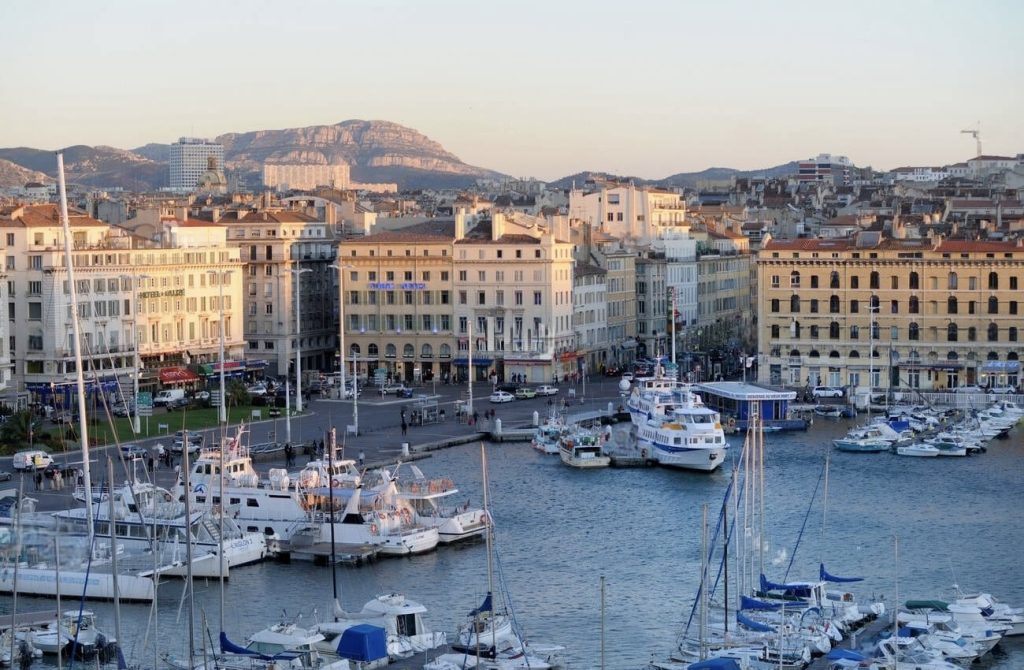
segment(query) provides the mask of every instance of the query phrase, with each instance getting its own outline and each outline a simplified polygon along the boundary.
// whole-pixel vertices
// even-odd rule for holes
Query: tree
[[[40,423],[30,410],[22,410],[13,414],[5,421],[0,429],[0,441],[5,449],[16,450],[22,447],[29,446],[38,441],[36,435],[40,427]]]
[[[247,390],[245,385],[240,379],[231,379],[226,382],[225,389],[228,403],[227,408],[234,406],[248,405],[250,401],[250,395]]]

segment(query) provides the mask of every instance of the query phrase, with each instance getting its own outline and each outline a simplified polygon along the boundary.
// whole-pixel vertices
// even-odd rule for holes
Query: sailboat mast
[[[486,544],[487,558],[488,595],[491,599],[491,607],[492,619],[491,623],[492,641],[492,646],[496,648],[496,634],[493,616],[494,612],[493,589],[493,520],[489,506],[489,490],[488,471],[485,447],[482,441],[480,444],[482,469],[483,499],[483,507],[487,522]]]
[[[92,494],[84,380],[78,305],[77,290],[72,252],[72,240],[68,212],[63,156],[60,150],[57,154],[60,213],[64,236],[65,261],[68,277],[73,335],[73,347],[75,363],[77,397],[79,416],[79,430],[81,438],[83,484],[85,492],[87,523],[90,541],[94,532],[93,524],[94,520]]]
[[[113,460],[107,455],[107,477],[109,484],[108,511],[111,551],[111,563],[115,629],[115,643],[120,645],[122,640],[118,575],[117,550],[116,537],[117,539],[115,507],[113,491]]]
[[[330,526],[331,548],[331,563],[333,596],[335,605],[334,610],[336,613],[339,605],[335,555],[335,509],[333,493],[334,457],[336,445],[336,430],[332,427],[329,433],[328,468],[329,478],[328,484],[329,498],[329,507],[330,513],[329,518]],[[338,620],[337,613],[334,621]]]

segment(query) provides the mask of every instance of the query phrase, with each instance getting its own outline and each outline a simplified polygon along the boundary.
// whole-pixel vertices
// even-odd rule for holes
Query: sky
[[[5,25],[0,80],[0,147],[27,146],[46,150],[78,144],[132,148],[151,142],[170,143],[182,135],[212,137],[223,133],[329,124],[351,119],[383,119],[414,128],[468,163],[516,176],[550,180],[588,169],[652,179],[713,166],[756,169],[829,152],[881,170],[904,165],[944,165],[975,156],[974,140],[959,131],[980,125],[985,154],[1024,153],[1024,42],[1015,33],[1024,22],[1024,3],[1014,0],[860,0],[845,3],[780,0],[651,1],[497,0],[294,0],[288,3],[259,0],[78,1],[36,0],[0,3],[0,25]]]

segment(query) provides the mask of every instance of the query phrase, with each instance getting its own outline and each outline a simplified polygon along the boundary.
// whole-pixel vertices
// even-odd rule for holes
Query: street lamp
[[[223,286],[225,279],[231,275],[231,271],[222,271],[210,269],[206,272],[212,277],[216,275],[219,289],[219,362],[219,391],[220,395],[219,412],[220,423],[222,424],[222,432],[226,430],[227,419],[226,404],[225,373],[225,341],[224,322],[223,299]]]
[[[139,410],[139,376],[141,372],[141,361],[139,353],[137,284],[139,280],[149,279],[150,275],[142,274],[140,275],[121,275],[121,279],[130,280],[132,288],[132,319],[133,327],[132,331],[134,359],[133,390],[133,432],[136,436],[140,433],[141,425]]]
[[[287,270],[295,276],[295,281],[296,299],[295,303],[296,323],[295,333],[296,341],[296,374],[297,382],[296,411],[300,414],[303,410],[302,400],[301,367],[301,275],[312,270],[308,268],[291,268]]]

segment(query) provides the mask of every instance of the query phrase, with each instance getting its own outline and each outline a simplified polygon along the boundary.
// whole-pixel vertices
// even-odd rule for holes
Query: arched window
[[[908,309],[909,313],[914,314],[919,313],[920,307],[919,299],[915,296],[910,296],[908,303]]]
[[[992,351],[990,351],[987,356],[987,360],[992,361],[994,361],[999,360],[999,356],[998,352]]]
[[[791,287],[796,288],[800,288],[800,273],[797,271],[792,271],[790,277],[790,281]]]
[[[353,354],[357,355],[361,353],[361,349],[359,344],[355,343],[352,343],[350,347],[349,354],[349,355]]]
[[[919,325],[915,322],[911,322],[908,327],[908,339],[914,341],[919,340],[920,335],[919,330]]]
[[[829,312],[835,314],[840,312],[840,299],[837,295],[832,295],[829,300]]]
[[[818,358],[820,357],[820,353],[816,350],[812,349],[809,353],[809,357],[814,358]]]
[[[1012,327],[1012,326],[1008,328],[1008,341],[1013,342],[1018,341],[1018,331],[1017,327]]]
[[[994,295],[988,299],[988,314],[998,314],[998,300]]]
[[[379,356],[379,351],[377,345],[372,343],[368,345],[368,354],[371,358],[375,358]]]
[[[1007,360],[1018,360],[1018,355],[1016,351],[1012,351],[1007,354]]]
[[[840,353],[836,350],[832,350],[829,354],[829,358],[836,359],[840,358],[841,357]]]
[[[909,276],[909,288],[912,290],[916,290],[920,288],[920,279],[919,275],[916,271],[912,271]]]
[[[999,284],[999,278],[998,273],[994,272],[989,272],[988,279],[988,288],[991,290],[998,290]]]
[[[838,271],[832,271],[830,274],[830,288],[836,289],[840,287],[840,279]]]
[[[403,348],[403,358],[414,358],[415,354],[414,346],[411,344],[405,344]]]
[[[948,276],[948,289],[953,290],[958,289],[958,278],[956,272],[950,272]]]
[[[794,349],[789,352],[789,357],[799,358],[801,354],[800,353],[798,349]]]
[[[433,353],[432,346],[428,343],[422,344],[421,353],[421,358],[427,359],[433,357]]]
[[[869,278],[869,289],[879,289],[880,279],[879,273],[876,271],[871,271]]]
[[[947,301],[947,314],[958,314],[958,305],[956,297],[950,296]]]
[[[852,359],[855,359],[860,357],[860,355],[858,351],[854,350],[850,352],[848,357]]]
[[[958,329],[957,324],[953,323],[949,323],[947,330],[947,341],[954,342],[958,340]]]
[[[992,342],[998,341],[998,326],[994,323],[990,323],[987,328],[987,341]]]
[[[778,324],[773,324],[770,328],[770,337],[774,339],[779,338],[780,334],[780,328]]]
[[[829,324],[829,335],[830,339],[839,339],[840,335],[840,326],[838,322],[834,321]]]
[[[396,345],[390,343],[385,346],[385,358],[395,358],[397,355],[397,349]]]
[[[451,350],[450,345],[446,344],[442,344],[440,347],[439,354],[441,358],[451,358]]]
[[[790,309],[792,313],[800,313],[800,297],[797,295],[792,295],[790,301]]]

